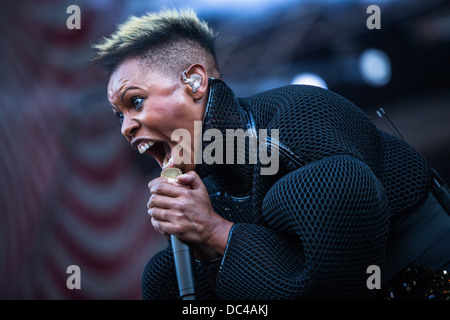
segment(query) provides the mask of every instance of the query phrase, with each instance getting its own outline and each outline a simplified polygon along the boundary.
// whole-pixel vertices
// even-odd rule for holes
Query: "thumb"
[[[203,183],[201,179],[195,171],[190,171],[188,172],[183,174],[177,177],[177,182],[184,185],[190,185],[192,189],[198,189],[202,187]]]

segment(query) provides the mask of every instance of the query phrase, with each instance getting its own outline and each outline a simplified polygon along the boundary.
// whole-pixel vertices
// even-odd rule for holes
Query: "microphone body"
[[[196,288],[193,253],[189,244],[179,239],[172,234],[170,237],[173,250],[174,260],[177,279],[178,283],[179,293],[182,300],[196,300]],[[161,176],[173,179],[175,179],[183,173],[177,168],[168,168],[161,171]]]
[[[196,300],[195,287],[194,267],[193,262],[193,257],[191,249],[189,245],[183,241],[172,235],[171,236],[171,240],[173,251],[174,259],[179,291],[180,296],[182,300]]]

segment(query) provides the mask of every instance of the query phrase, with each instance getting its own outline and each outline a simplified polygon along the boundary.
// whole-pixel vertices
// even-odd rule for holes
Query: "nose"
[[[124,116],[124,119],[121,128],[121,132],[124,137],[132,139],[136,132],[140,126],[139,122],[137,120],[130,117]]]

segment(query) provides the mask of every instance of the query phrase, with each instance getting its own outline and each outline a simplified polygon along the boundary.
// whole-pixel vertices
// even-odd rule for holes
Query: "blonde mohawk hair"
[[[151,12],[139,17],[131,16],[122,24],[118,26],[116,31],[108,37],[104,37],[98,44],[92,45],[97,51],[93,56],[91,60],[95,63],[105,68],[110,75],[123,61],[129,58],[138,58],[146,61],[149,66],[157,66],[161,71],[179,75],[180,69],[185,68],[194,63],[203,63],[210,74],[219,73],[214,44],[216,34],[205,22],[200,20],[192,9],[179,10],[173,9],[164,9],[158,12]]]

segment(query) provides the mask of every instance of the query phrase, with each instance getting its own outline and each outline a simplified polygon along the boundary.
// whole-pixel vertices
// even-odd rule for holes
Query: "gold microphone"
[[[176,180],[178,176],[182,174],[182,171],[178,168],[174,167],[170,167],[172,168],[167,168],[163,169],[161,173],[161,177],[165,177],[170,178]]]
[[[196,300],[196,295],[195,291],[196,287],[194,267],[193,257],[191,248],[189,244],[177,238],[173,235],[170,236],[173,251],[176,274],[178,283],[179,293],[182,300]],[[178,168],[173,167],[162,170],[161,177],[164,177],[176,180],[178,176],[182,174],[182,171]]]

